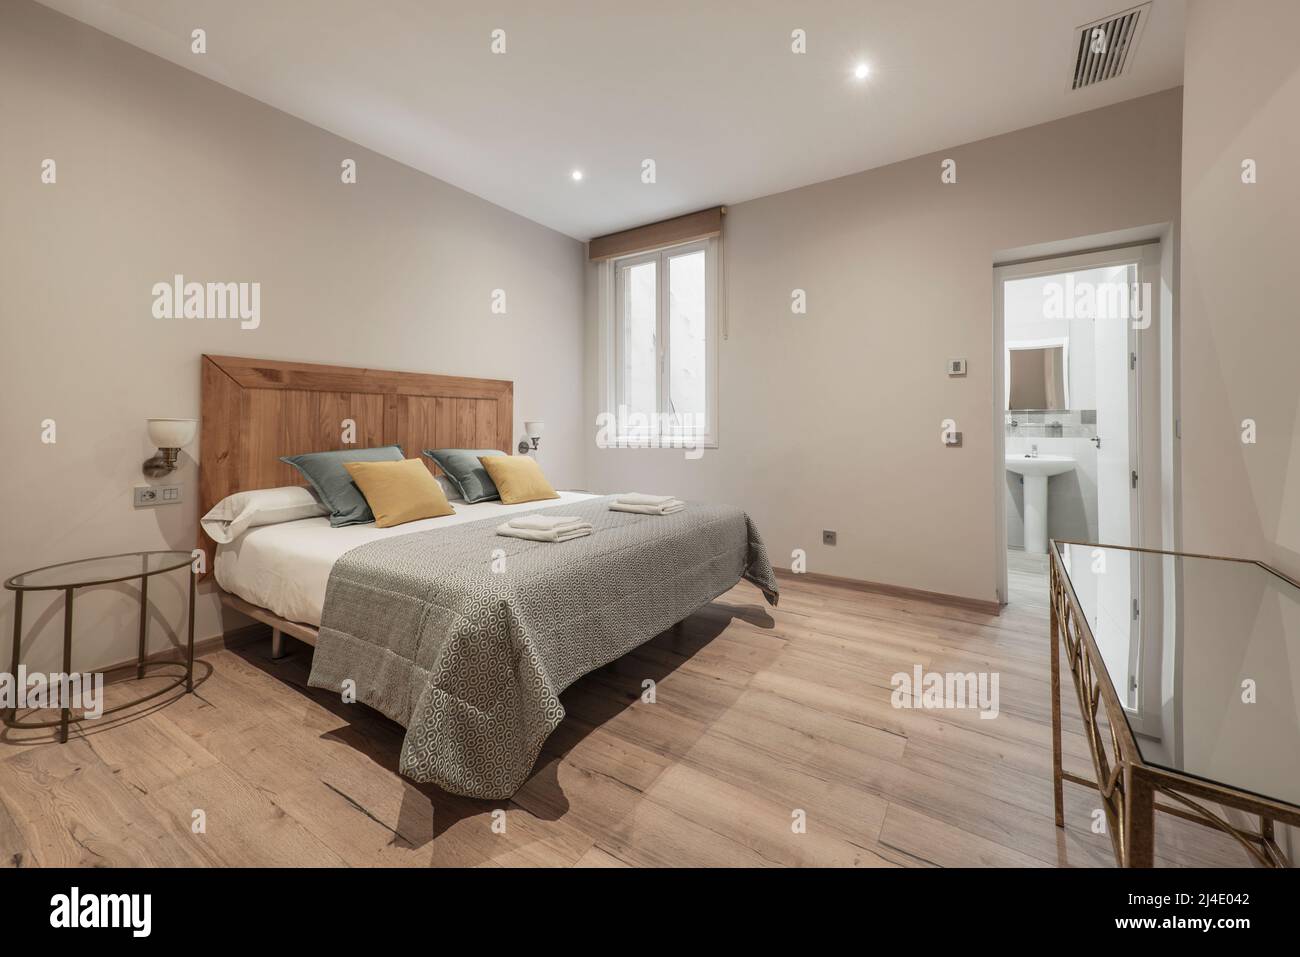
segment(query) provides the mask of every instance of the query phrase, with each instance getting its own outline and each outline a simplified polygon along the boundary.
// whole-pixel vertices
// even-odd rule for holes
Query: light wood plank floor
[[[1012,553],[1010,605],[1001,617],[786,577],[779,609],[766,609],[755,587],[743,583],[675,630],[578,682],[563,695],[568,717],[549,742],[529,782],[508,802],[473,801],[412,784],[394,773],[403,729],[372,711],[306,687],[311,651],[300,644],[288,659],[272,663],[267,640],[216,652],[197,663],[201,682],[193,696],[170,697],[91,725],[60,747],[48,732],[6,732],[0,743],[0,856],[9,865],[503,865],[1113,866],[1108,837],[1090,830],[1096,797],[1067,785],[1067,828],[1054,828],[1051,802],[1046,567],[1038,558]],[[892,708],[890,676],[917,665],[936,672],[995,671],[1000,674],[1000,714],[988,721],[971,711]],[[1175,818],[1159,819],[1157,851],[1161,865],[1245,865],[1246,857],[1225,837]],[[1073,702],[1067,700],[1067,761],[1082,774],[1091,770]],[[656,702],[642,702],[642,681],[656,681]],[[110,687],[112,694],[138,695],[140,686],[127,682]]]

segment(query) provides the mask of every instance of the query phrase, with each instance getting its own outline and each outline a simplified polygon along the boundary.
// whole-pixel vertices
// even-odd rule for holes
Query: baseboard
[[[873,582],[819,573],[795,573],[787,568],[775,567],[774,571],[781,577],[849,588],[855,590],[906,598],[965,608],[989,615],[999,616],[1002,607],[999,603],[894,585]],[[217,651],[241,647],[266,637],[270,623],[258,622],[195,642],[195,658]],[[113,680],[115,672],[128,672],[133,676],[137,665],[135,658],[100,669],[107,681]],[[146,655],[146,664],[177,662],[177,652],[184,649],[174,648]],[[228,603],[231,607],[246,603],[236,600]]]
[[[789,569],[778,567],[773,570],[781,577],[849,588],[855,590],[918,600],[964,608],[993,616],[1000,615],[1003,605],[996,601],[988,601],[889,584],[879,583],[819,573],[796,573]]]
[[[267,630],[265,625],[258,623],[233,629],[229,632],[196,641],[194,653],[196,658],[221,650],[241,647],[266,637]],[[127,661],[113,664],[98,670],[105,675],[105,682],[126,677],[134,677],[137,666],[137,660],[133,658]],[[145,657],[146,664],[178,663],[184,665],[185,646],[181,646],[152,653]]]

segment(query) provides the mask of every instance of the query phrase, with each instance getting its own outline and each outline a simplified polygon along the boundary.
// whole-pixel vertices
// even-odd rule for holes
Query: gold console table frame
[[[1287,867],[1288,861],[1275,840],[1275,822],[1300,827],[1300,807],[1148,764],[1144,761],[1062,561],[1056,540],[1050,541],[1051,679],[1053,746],[1053,784],[1056,827],[1064,827],[1063,786],[1067,782],[1095,789],[1100,794],[1116,861],[1123,867],[1154,867],[1156,811],[1169,814],[1225,832],[1241,845],[1260,867]],[[1093,761],[1094,781],[1062,769],[1061,660],[1063,649],[1082,715],[1083,729]],[[1097,547],[1184,557],[1244,562],[1258,566],[1299,588],[1300,584],[1262,562],[1121,546],[1091,545]],[[1234,826],[1212,804],[1259,816],[1257,831]],[[1082,545],[1089,543],[1062,541],[1062,545]]]

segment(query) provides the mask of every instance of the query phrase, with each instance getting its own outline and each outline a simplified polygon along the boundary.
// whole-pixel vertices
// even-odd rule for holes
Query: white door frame
[[[1151,283],[1152,297],[1149,332],[1159,336],[1162,312],[1159,240],[1143,244],[1011,264],[994,267],[992,410],[993,414],[994,538],[995,590],[1000,603],[1007,603],[1008,587],[1005,487],[1005,326],[1003,285],[1005,281],[1138,262],[1139,281]],[[1158,410],[1160,395],[1160,349],[1144,345],[1140,334],[1137,342],[1139,394],[1131,414],[1139,437],[1139,496],[1137,544],[1147,543],[1159,548],[1162,540],[1160,503],[1161,465],[1161,445],[1159,432],[1151,433],[1152,418],[1143,409]],[[1142,607],[1153,608],[1156,603],[1143,600]]]

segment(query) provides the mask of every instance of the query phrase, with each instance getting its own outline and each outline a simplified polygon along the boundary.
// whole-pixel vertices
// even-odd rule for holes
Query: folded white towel
[[[512,537],[526,540],[553,543],[563,542],[581,537],[589,536],[592,532],[591,526],[586,524],[573,529],[561,532],[512,527],[508,524],[503,524],[497,527],[497,534],[506,537]]]
[[[610,509],[625,512],[662,516],[676,513],[685,509],[685,503],[676,499],[671,499],[660,506],[648,505],[626,504],[617,501],[610,505]]]
[[[659,496],[633,492],[620,495],[616,498],[619,504],[643,506],[661,506],[677,500],[672,496]]]
[[[549,516],[539,513],[511,519],[507,524],[514,528],[528,529],[542,531],[566,531],[583,526],[590,528],[591,524],[578,516]]]

